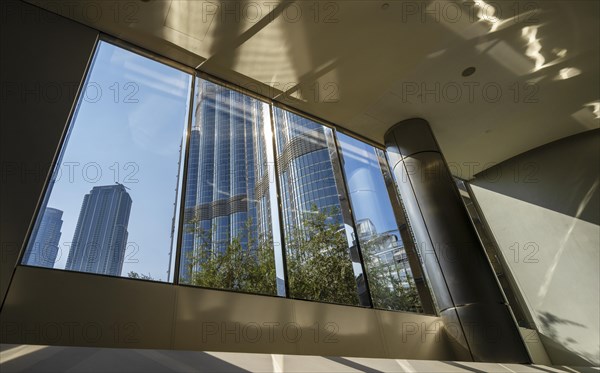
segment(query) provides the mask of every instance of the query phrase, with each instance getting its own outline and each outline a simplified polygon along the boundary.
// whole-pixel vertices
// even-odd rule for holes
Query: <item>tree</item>
[[[309,211],[304,212],[301,226],[286,227],[286,261],[290,296],[294,298],[345,304],[358,305],[357,283],[354,273],[347,240],[344,228],[338,223],[339,209],[333,208],[320,210],[314,204]],[[190,257],[189,277],[193,285],[211,288],[229,289],[245,292],[276,295],[277,291],[274,254],[274,246],[272,240],[263,237],[255,238],[252,234],[252,225],[249,221],[241,233],[219,245],[211,241],[215,231],[199,229],[195,223],[191,221],[198,245]],[[383,263],[376,255],[389,237],[382,233],[360,243],[372,297],[375,308],[421,312],[418,294],[412,280],[407,273],[406,281],[401,281],[393,263]]]
[[[357,285],[353,270],[347,241],[344,229],[331,218],[339,215],[338,209],[334,208],[320,210],[314,204],[309,211],[304,213],[303,226],[290,229],[287,247],[287,267],[290,295],[295,298],[306,299],[337,303],[358,305]]]
[[[414,282],[408,272],[406,275],[406,281],[402,281],[396,267],[394,262],[388,263],[381,261],[377,254],[382,248],[389,246],[388,237],[384,234],[378,234],[361,243],[361,249],[363,254],[363,258],[368,276],[370,292],[375,307],[384,309],[408,311],[413,312],[422,312],[420,301]]]
[[[149,273],[148,275],[141,273],[143,274],[140,274],[134,271],[130,271],[128,274],[129,279],[130,278],[146,280],[150,280],[154,281],[155,280]]]
[[[189,272],[191,276],[191,281],[193,285],[212,288],[221,288],[254,293],[277,294],[273,245],[271,241],[263,239],[255,240],[251,233],[251,222],[247,222],[245,230],[236,237],[225,242],[223,252],[215,252],[209,232],[196,228],[199,245],[191,255]]]
[[[338,224],[334,223],[332,217],[337,216],[337,209],[332,209],[320,211],[314,204],[309,211],[305,213],[302,226],[293,227],[286,232],[289,236],[287,243],[287,266],[290,295],[296,298],[348,304],[358,304],[357,290],[345,235]],[[228,289],[254,293],[277,294],[274,252],[274,246],[272,240],[261,237],[255,239],[251,234],[251,222],[247,222],[245,230],[235,237],[226,241],[219,253],[210,239],[215,236],[208,231],[194,227],[198,245],[190,257],[189,271],[192,284],[197,286]]]

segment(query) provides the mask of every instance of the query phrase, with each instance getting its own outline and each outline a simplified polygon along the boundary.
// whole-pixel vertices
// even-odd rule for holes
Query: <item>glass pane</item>
[[[210,82],[197,79],[193,123],[191,132],[186,186],[184,227],[180,271],[180,282],[205,287],[229,289],[256,293],[285,295],[283,267],[279,242],[281,242],[275,185],[268,169],[273,168],[274,160],[269,105],[245,95]]]
[[[340,145],[352,209],[356,221],[358,238],[367,274],[368,281],[374,306],[378,308],[418,312],[423,312],[409,261],[390,200],[382,173],[377,149],[367,144],[338,132],[338,141]]]
[[[365,287],[360,261],[354,242],[354,235],[335,147],[332,130],[308,119],[274,107],[278,166],[285,237],[286,255],[290,296],[296,298],[355,305],[370,305]]]
[[[175,213],[182,141],[187,122],[191,81],[191,75],[107,43],[100,42],[74,117],[70,126],[69,134],[49,185],[23,260],[23,264],[117,276],[122,276],[161,281],[170,281],[172,277],[171,256],[174,241]]]

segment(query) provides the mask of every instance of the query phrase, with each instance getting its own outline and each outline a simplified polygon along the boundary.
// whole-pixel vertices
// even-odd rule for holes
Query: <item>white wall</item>
[[[542,340],[554,364],[582,365],[584,359],[596,365],[600,364],[600,278],[599,175],[600,165],[599,158],[600,130],[593,130],[546,145],[506,161],[478,175],[471,185],[478,202],[523,296],[542,336]]]

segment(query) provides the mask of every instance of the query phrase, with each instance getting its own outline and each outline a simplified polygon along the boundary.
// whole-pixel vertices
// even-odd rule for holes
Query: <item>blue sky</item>
[[[187,120],[191,75],[101,41],[88,78],[85,95],[80,100],[80,106],[74,119],[60,165],[60,171],[47,205],[64,211],[60,249],[55,268],[64,268],[68,254],[68,248],[65,244],[72,240],[84,195],[96,186],[113,184],[117,181],[125,185],[133,201],[129,223],[128,247],[122,273],[126,276],[129,271],[148,274],[157,279],[166,280],[171,246],[171,230],[176,194],[180,144],[182,140]]]
[[[373,147],[363,142],[338,132],[337,137],[341,148],[349,194],[354,215],[357,221],[367,218],[371,220],[379,233],[398,229],[380,168],[377,156]]]

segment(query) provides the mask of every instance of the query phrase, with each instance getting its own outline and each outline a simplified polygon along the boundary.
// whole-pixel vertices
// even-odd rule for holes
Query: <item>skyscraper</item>
[[[194,121],[190,137],[188,167],[185,201],[185,214],[180,271],[183,282],[189,281],[191,273],[201,270],[201,264],[191,258],[199,249],[208,250],[215,254],[222,253],[233,239],[239,240],[243,248],[252,250],[257,241],[272,239],[272,222],[270,198],[270,183],[275,183],[273,174],[269,175],[268,139],[266,132],[270,132],[269,123],[264,120],[269,116],[268,106],[256,99],[207,81],[200,81],[198,85]],[[278,163],[279,167],[283,208],[283,220],[285,232],[289,234],[293,229],[302,228],[304,219],[314,205],[322,212],[332,207],[333,215],[328,219],[335,224],[342,224],[339,198],[325,131],[326,127],[302,117],[277,109],[275,119]]]
[[[306,216],[314,207],[329,214],[329,223],[342,225],[343,221],[341,213],[340,196],[336,182],[326,134],[327,128],[313,121],[281,109],[275,108],[275,117],[277,152],[281,184],[284,223],[286,235],[290,236],[292,231],[302,229]]]
[[[127,242],[128,234],[127,228],[132,204],[131,198],[122,184],[102,186],[94,187],[84,198],[66,265],[67,270],[81,271],[118,276],[121,274]]]
[[[29,248],[26,252],[23,262],[28,265],[52,268],[55,264],[58,251],[58,246],[61,235],[61,228],[63,223],[62,219],[63,211],[47,207],[44,211],[38,228],[36,232],[31,235],[35,239],[30,243]]]
[[[245,250],[251,247],[257,240],[270,238],[271,227],[269,197],[269,180],[263,120],[264,111],[264,103],[242,94],[206,81],[200,81],[197,90],[195,117],[190,139],[189,160],[185,200],[185,226],[182,243],[181,274],[183,281],[189,280],[190,271],[200,269],[200,263],[192,264],[191,254],[200,248],[211,251],[216,254],[222,252],[233,239],[237,239]]]

